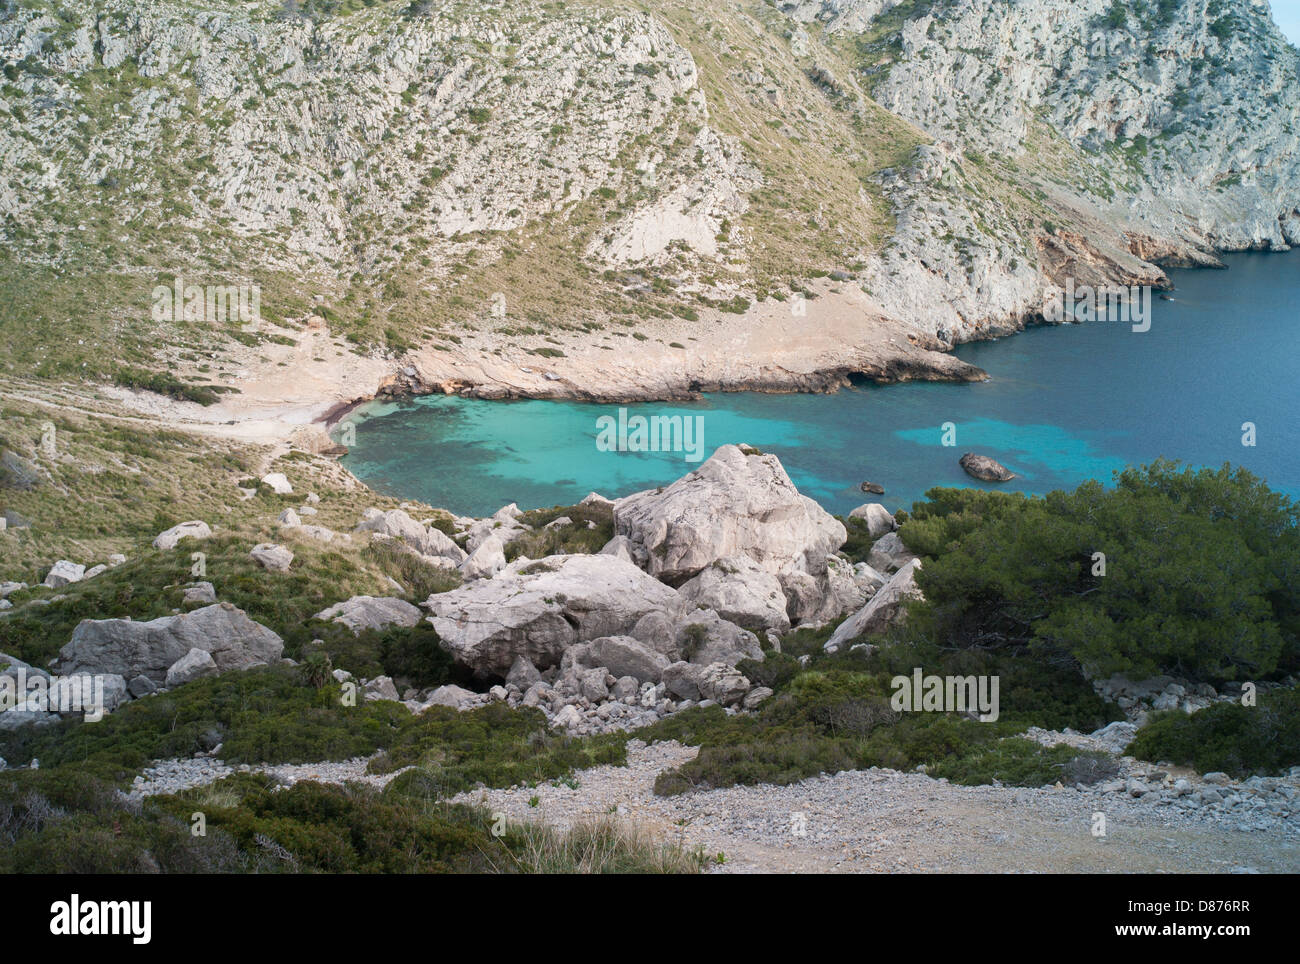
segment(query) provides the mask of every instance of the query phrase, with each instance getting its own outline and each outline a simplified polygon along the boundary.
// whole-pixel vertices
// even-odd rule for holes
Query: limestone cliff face
[[[965,0],[908,21],[901,30],[901,57],[875,89],[879,102],[940,138],[981,150],[1018,155],[1034,150],[1035,128],[1044,125],[1077,150],[1097,180],[1076,185],[1084,193],[1109,202],[1114,215],[1138,220],[1154,235],[1222,249],[1283,248],[1300,240],[1296,190],[1300,175],[1300,55],[1272,25],[1267,0],[1150,3],[1142,13],[1109,1],[996,3]]]
[[[816,0],[550,4],[429,2],[109,0],[80,4],[19,0],[1,13],[0,231],[12,270],[28,267],[58,279],[97,272],[120,280],[95,294],[127,320],[146,325],[147,292],[161,271],[286,281],[263,296],[266,310],[292,331],[313,305],[357,343],[390,351],[494,324],[530,352],[555,328],[716,316],[798,291],[813,276],[861,286],[871,306],[913,338],[938,347],[1021,327],[1067,273],[1160,285],[1163,264],[1214,263],[1214,251],[1300,244],[1300,60],[1271,23],[1265,0],[1153,0],[1139,6],[1105,0]]]
[[[1266,1],[1176,0],[1147,4],[1141,13],[1110,0],[991,2],[978,0],[926,3],[879,0],[829,0],[795,4],[791,16],[857,45],[864,55],[866,82],[877,102],[935,138],[907,172],[886,172],[881,179],[900,210],[895,243],[868,271],[869,286],[890,314],[954,341],[1019,323],[1064,276],[1081,268],[1096,280],[1159,284],[1162,274],[1152,265],[1215,264],[1214,250],[1285,249],[1300,238],[1300,57],[1273,26]]]

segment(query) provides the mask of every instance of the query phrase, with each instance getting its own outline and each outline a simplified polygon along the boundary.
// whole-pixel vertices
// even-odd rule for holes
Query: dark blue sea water
[[[977,384],[862,385],[831,395],[717,394],[697,403],[627,405],[630,414],[701,416],[705,456],[726,442],[746,442],[778,455],[798,488],[838,514],[871,499],[857,489],[863,479],[884,484],[887,507],[905,507],[935,485],[996,487],[1040,493],[1093,478],[1108,482],[1115,470],[1163,456],[1196,465],[1241,464],[1292,496],[1300,496],[1300,252],[1227,256],[1229,271],[1172,270],[1173,301],[1154,300],[1150,331],[1134,332],[1128,324],[1104,321],[1034,329],[1005,339],[962,346],[955,354],[989,372],[991,381]],[[598,417],[617,414],[618,406],[546,401],[495,402],[440,396],[368,405],[353,415],[357,441],[343,463],[377,490],[476,516],[513,501],[525,508],[572,503],[593,489],[611,498],[669,482],[695,467],[680,453],[604,452],[597,449]],[[1021,477],[1000,486],[976,483],[956,463],[966,450],[993,456]],[[955,425],[956,446],[942,446],[943,424]],[[1256,445],[1242,445],[1244,422],[1254,422]]]

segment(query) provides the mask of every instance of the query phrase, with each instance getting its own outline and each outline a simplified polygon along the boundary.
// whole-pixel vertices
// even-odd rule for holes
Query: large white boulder
[[[495,516],[473,522],[467,530],[465,544],[471,554],[491,539],[496,539],[503,547],[525,533],[531,531],[531,527],[519,522],[517,518],[508,514],[502,515],[506,509],[501,509]]]
[[[484,578],[490,578],[506,566],[503,543],[494,533],[484,540],[467,558],[460,568],[463,576],[466,581]]]
[[[671,663],[667,657],[629,636],[609,636],[600,638],[572,647],[566,654],[566,658],[571,658],[580,665],[587,668],[602,667],[615,677],[634,677],[638,683],[659,683],[664,669]]]
[[[677,626],[674,652],[669,654],[693,663],[706,664],[718,662],[733,665],[744,659],[764,659],[761,646],[755,634],[724,619],[712,610],[697,610],[686,615]]]
[[[170,689],[207,676],[217,675],[219,671],[211,654],[198,648],[193,648],[169,667],[165,676],[165,685]]]
[[[536,561],[516,560],[491,579],[481,579],[452,591],[431,595],[426,603],[431,621],[447,652],[479,674],[505,676],[520,655],[542,670],[558,663],[565,649],[575,643],[613,635],[626,635],[643,616],[652,611],[676,611],[679,604],[676,591],[652,578],[631,564],[611,556],[559,555]]]
[[[775,574],[759,566],[749,557],[743,555],[716,560],[679,587],[679,594],[687,608],[712,609],[725,619],[742,626],[784,632],[790,628],[790,620],[787,614],[787,600],[780,581]]]
[[[272,472],[262,477],[260,481],[269,486],[276,494],[292,494],[293,490],[291,484],[284,473],[276,472]]]
[[[615,529],[645,554],[647,571],[669,583],[680,584],[721,558],[745,556],[768,572],[803,571],[815,576],[825,573],[825,555],[842,546],[847,536],[845,528],[813,501],[799,494],[775,455],[757,454],[735,445],[724,445],[694,471],[660,490],[647,490],[619,500],[614,507]]]
[[[881,573],[891,573],[899,570],[918,556],[907,549],[897,532],[890,532],[878,539],[872,546],[867,561],[870,566]]]
[[[60,560],[53,565],[43,580],[44,585],[51,588],[61,588],[73,583],[79,582],[84,578],[85,566],[65,560]]]
[[[867,525],[870,538],[875,540],[896,529],[897,525],[893,515],[879,503],[867,503],[852,510],[848,516],[852,519],[860,519]]]
[[[287,571],[294,558],[293,552],[282,545],[270,543],[262,543],[253,547],[249,554],[252,559],[265,569],[272,571]]]

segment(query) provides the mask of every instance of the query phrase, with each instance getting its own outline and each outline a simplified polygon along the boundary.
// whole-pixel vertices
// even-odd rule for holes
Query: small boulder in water
[[[974,478],[984,481],[1003,482],[1013,479],[1017,476],[990,457],[968,452],[960,458],[959,463],[966,473]]]

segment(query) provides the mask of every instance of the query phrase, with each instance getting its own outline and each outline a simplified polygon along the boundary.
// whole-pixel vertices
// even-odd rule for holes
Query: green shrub
[[[1263,678],[1295,666],[1300,659],[1300,537],[1296,506],[1244,470],[1180,470],[1177,463],[1163,461],[1119,473],[1113,491],[1094,482],[1038,499],[972,490],[931,490],[899,532],[907,547],[930,558],[917,578],[928,602],[914,609],[908,635],[962,648],[1041,653],[1046,659],[1074,661],[1093,675],[1167,673],[1200,680]],[[1105,573],[1096,572],[1098,551],[1105,555]]]
[[[1300,765],[1300,689],[1291,688],[1260,693],[1254,707],[1243,706],[1240,702],[1218,703],[1189,715],[1177,710],[1155,715],[1140,731],[1126,752],[1141,759],[1191,766],[1202,773],[1220,771],[1239,777],[1255,774],[1276,775]]]
[[[283,788],[263,775],[243,774],[175,795],[132,802],[88,774],[67,767],[58,771],[26,770],[0,774],[0,873],[469,873],[696,873],[705,864],[701,854],[653,838],[638,828],[606,818],[581,823],[564,832],[539,824],[497,826],[494,816],[479,808],[418,799],[406,793],[353,784],[337,786],[306,782]],[[205,834],[192,835],[190,822],[194,813],[204,814]]]
[[[296,545],[294,567],[272,578],[249,557],[250,540],[217,534],[203,542],[208,580],[212,582],[220,599],[243,609],[250,618],[278,632],[285,641],[286,655],[293,656],[312,638],[348,631],[342,627],[312,621],[312,615],[343,598],[372,589],[372,582],[352,560],[340,553]],[[192,581],[190,553],[197,544],[184,540],[175,551],[145,550],[142,555],[84,582],[73,584],[60,591],[63,599],[47,606],[22,608],[0,620],[0,650],[34,665],[44,666],[68,640],[81,619],[131,618],[138,621],[168,616],[180,605],[184,586]],[[163,529],[178,520],[160,519]]]
[[[362,557],[379,566],[402,586],[408,599],[423,603],[430,595],[451,591],[460,586],[462,581],[460,573],[456,570],[433,565],[424,561],[420,556],[401,545],[389,540],[371,541],[362,551]]]
[[[1064,745],[1047,748],[1026,739],[1009,738],[979,748],[973,752],[943,760],[928,769],[930,775],[949,779],[953,784],[978,785],[996,782],[1006,785],[1031,787],[1060,783],[1070,786],[1080,783],[1087,785],[1114,777],[1118,772],[1118,763],[1107,754],[1091,751],[1083,751]]]
[[[612,506],[601,504],[591,504],[533,510],[523,514],[519,521],[532,526],[534,531],[525,533],[511,541],[505,548],[506,560],[512,561],[523,555],[535,560],[551,555],[573,553],[597,553],[614,535]],[[547,524],[561,517],[568,517],[572,524],[551,529],[544,528]]]
[[[133,369],[123,369],[114,374],[114,383],[123,387],[147,391],[184,401],[192,401],[204,406],[213,405],[219,398],[219,387],[190,385],[164,373],[149,372]]]
[[[626,764],[625,739],[616,735],[580,739],[549,729],[545,716],[535,708],[513,709],[503,703],[494,703],[464,713],[447,707],[436,707],[408,720],[384,754],[371,761],[369,772],[383,775],[405,767],[415,767],[398,776],[389,787],[392,792],[433,799],[455,794],[479,783],[497,788],[565,777],[576,770],[603,764],[620,765]]]
[[[332,682],[320,690],[305,684],[295,668],[279,666],[209,677],[154,696],[132,702],[95,724],[71,719],[46,727],[25,728],[0,735],[0,755],[15,764],[38,757],[43,767],[75,765],[110,782],[125,782],[155,758],[189,757],[222,744],[221,759],[229,763],[303,763],[368,755],[392,742],[409,714],[401,705],[382,701],[344,707],[339,686]]]

